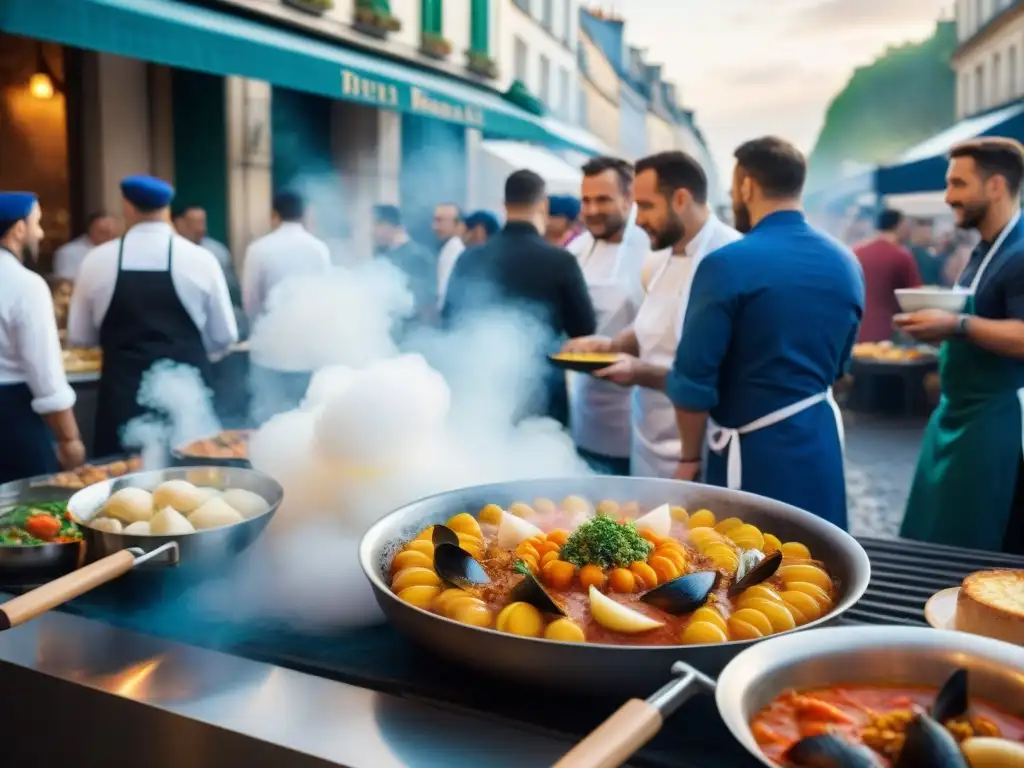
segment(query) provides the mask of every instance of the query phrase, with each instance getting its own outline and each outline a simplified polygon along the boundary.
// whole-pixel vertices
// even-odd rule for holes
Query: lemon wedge
[[[648,631],[664,626],[664,623],[650,618],[619,603],[601,593],[595,586],[591,585],[589,591],[591,613],[596,622],[607,629],[625,634],[636,634]]]
[[[670,507],[667,503],[662,505],[650,511],[634,521],[635,527],[639,530],[647,530],[659,537],[663,538],[668,536],[670,532],[672,521]]]
[[[528,539],[545,535],[542,530],[525,520],[507,512],[503,512],[497,534],[497,545],[504,549],[514,550],[519,544]]]

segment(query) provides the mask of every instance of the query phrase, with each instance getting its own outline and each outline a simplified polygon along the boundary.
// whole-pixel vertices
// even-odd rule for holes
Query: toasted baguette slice
[[[965,578],[959,592],[955,625],[958,630],[986,636],[1024,646],[1024,570],[992,570],[973,573]]]

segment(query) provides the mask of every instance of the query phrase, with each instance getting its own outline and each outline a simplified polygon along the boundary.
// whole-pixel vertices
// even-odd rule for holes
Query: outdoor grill
[[[621,700],[567,695],[512,686],[435,657],[416,646],[387,625],[347,632],[314,634],[280,624],[239,622],[199,611],[189,600],[189,584],[169,585],[165,579],[160,588],[161,607],[154,609],[156,595],[136,583],[129,592],[113,585],[69,605],[68,611],[103,623],[286,668],[458,712],[474,713],[528,732],[550,733],[551,723],[559,723],[562,737],[572,741],[590,731],[621,704]],[[938,590],[959,585],[964,576],[974,571],[991,568],[1024,568],[1024,558],[895,540],[861,538],[873,566],[871,584],[864,598],[842,618],[841,623],[924,625],[924,602]],[[710,697],[696,697],[675,714],[651,744],[634,758],[630,765],[671,768],[745,767],[757,765],[728,734]]]

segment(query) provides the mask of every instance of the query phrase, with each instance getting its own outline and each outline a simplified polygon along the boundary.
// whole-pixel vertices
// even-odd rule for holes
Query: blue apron
[[[31,404],[33,397],[29,387],[23,383],[0,385],[0,412],[3,416],[3,427],[0,431],[0,483],[58,472],[59,467],[52,435],[43,418],[32,410]]]

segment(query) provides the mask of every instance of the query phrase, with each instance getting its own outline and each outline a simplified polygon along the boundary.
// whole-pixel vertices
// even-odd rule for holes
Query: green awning
[[[506,102],[497,92],[459,80],[220,11],[170,0],[0,0],[0,30],[13,34],[223,76],[232,75],[261,80],[280,86],[389,109],[424,115],[478,129],[493,136],[572,147],[590,153],[599,148],[578,131],[532,115]]]

